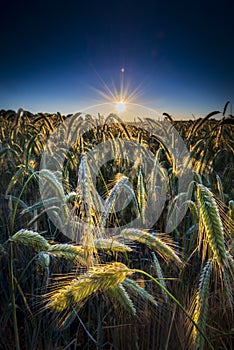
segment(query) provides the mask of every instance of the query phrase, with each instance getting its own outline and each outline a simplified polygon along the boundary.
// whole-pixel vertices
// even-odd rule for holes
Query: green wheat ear
[[[79,263],[84,266],[88,266],[87,265],[84,255],[84,251],[83,247],[70,244],[54,244],[50,246],[47,251],[49,254],[59,258],[64,258]]]
[[[197,197],[200,209],[200,213],[203,225],[204,225],[206,237],[207,237],[208,244],[212,251],[216,260],[217,260],[218,264],[222,266],[226,265],[227,261],[227,257],[224,238],[224,230],[220,215],[217,204],[215,200],[212,192],[206,187],[204,185],[198,184],[197,187]]]
[[[195,300],[195,308],[193,318],[197,325],[199,326],[203,333],[205,333],[206,323],[207,319],[208,307],[209,287],[211,274],[212,270],[212,260],[208,260],[202,270],[200,277],[199,284]],[[192,334],[193,340],[194,344],[195,342],[196,349],[201,350],[204,348],[204,339],[194,326],[193,328]]]
[[[157,306],[158,305],[154,297],[148,292],[147,292],[145,288],[139,286],[134,280],[127,277],[123,282],[123,286],[127,289],[128,293],[135,298],[140,299],[145,303],[146,301],[150,302],[153,306]]]
[[[10,241],[17,243],[23,244],[27,246],[30,246],[39,251],[44,250],[46,251],[50,246],[50,245],[45,238],[38,233],[30,230],[21,229],[10,238]]]
[[[166,284],[163,278],[163,275],[161,267],[158,259],[155,253],[152,253],[153,261],[153,267],[155,268],[157,276],[157,279],[158,277],[162,286],[163,284],[163,286],[166,290],[167,288]],[[162,291],[163,295],[166,302],[168,302],[168,296],[164,291],[163,289]]]
[[[230,218],[234,223],[234,200],[230,200],[229,203],[229,204],[228,214]]]
[[[122,309],[127,312],[127,314],[136,316],[136,310],[132,300],[128,293],[122,284],[116,284],[118,285],[111,286],[106,292],[107,295],[114,306],[117,310]]]
[[[125,229],[121,231],[120,235],[125,239],[136,241],[137,241],[144,244],[150,249],[157,252],[166,261],[174,262],[177,266],[182,267],[183,263],[173,248],[174,243],[170,237],[169,238],[166,234],[162,234],[161,233],[160,238],[154,235],[147,232],[147,231],[132,228],[126,229]]]

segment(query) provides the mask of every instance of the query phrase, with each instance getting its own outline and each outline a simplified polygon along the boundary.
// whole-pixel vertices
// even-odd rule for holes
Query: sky
[[[108,102],[103,93],[109,94],[107,89],[119,91],[121,85],[129,93],[134,90],[138,92],[132,102],[141,104],[161,112],[166,112],[177,117],[204,116],[214,110],[221,110],[228,99],[234,104],[234,29],[233,25],[234,5],[231,1],[178,1],[130,1],[93,1],[89,0],[43,1],[22,1],[1,0],[0,5],[1,20],[0,41],[0,109],[17,109],[21,107],[32,112],[59,112],[65,114],[81,111],[91,105]]]

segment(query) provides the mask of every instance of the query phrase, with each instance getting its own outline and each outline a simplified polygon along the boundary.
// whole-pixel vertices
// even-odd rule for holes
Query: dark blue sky
[[[221,109],[227,100],[234,102],[234,6],[231,1],[146,1],[78,1],[73,0],[61,1],[9,1],[2,0],[0,4],[1,22],[0,38],[1,42],[0,65],[0,109],[16,109],[20,107],[34,111],[71,113],[104,100],[93,88],[104,90],[100,77],[110,86],[113,81],[118,87],[120,80],[120,69],[124,67],[125,85],[128,81],[132,89],[140,85],[141,95],[136,101],[163,112],[168,112],[174,115],[190,117],[192,113],[198,116],[216,109]]]

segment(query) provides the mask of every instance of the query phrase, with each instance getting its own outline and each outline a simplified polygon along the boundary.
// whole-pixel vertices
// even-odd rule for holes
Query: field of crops
[[[32,114],[21,109],[17,112],[0,110],[0,214],[0,348],[6,350],[100,349],[127,350],[232,349],[233,330],[233,282],[234,264],[233,260],[234,204],[234,117],[228,113],[229,102],[221,113],[216,111],[201,119],[175,122],[169,114],[162,116],[169,126],[147,117],[135,123],[125,123],[116,115],[93,117],[89,115]],[[178,131],[188,152],[183,166],[191,171],[192,177],[186,187],[180,186],[183,174],[175,156],[164,142],[166,135],[173,143],[171,150],[176,149],[177,143],[169,137],[172,129]],[[152,207],[158,210],[157,220],[152,221]],[[97,152],[97,146],[105,144],[104,148]],[[51,138],[57,129],[56,142]],[[179,221],[178,217],[184,208],[184,214]]]

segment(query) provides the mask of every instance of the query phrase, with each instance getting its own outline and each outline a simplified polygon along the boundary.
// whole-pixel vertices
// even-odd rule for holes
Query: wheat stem
[[[208,346],[209,346],[209,349],[214,350],[215,350],[214,348],[207,337],[206,336],[203,331],[200,327],[194,320],[193,318],[187,311],[183,306],[167,289],[156,279],[145,271],[137,269],[134,269],[133,272],[138,273],[144,274],[146,276],[156,283],[176,304],[185,314],[196,328],[198,331],[206,341]]]

